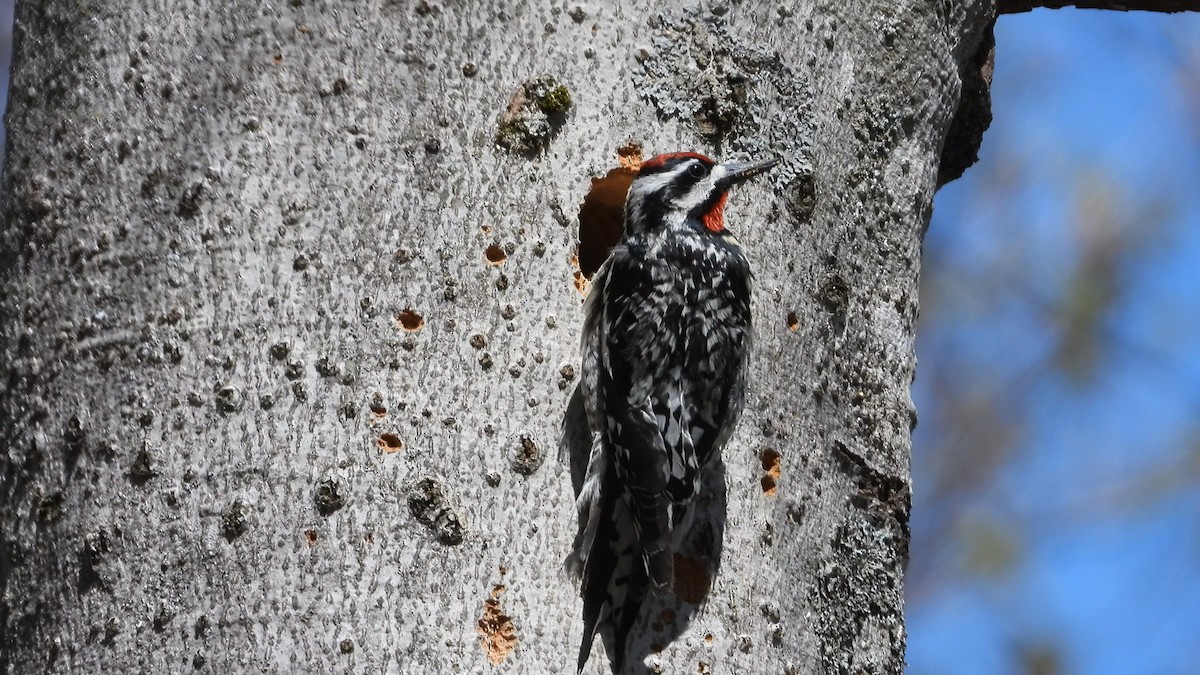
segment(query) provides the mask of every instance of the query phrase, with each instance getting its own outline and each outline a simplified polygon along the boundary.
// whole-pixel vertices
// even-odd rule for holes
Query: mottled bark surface
[[[578,597],[559,567],[574,532],[569,474],[552,449],[576,370],[580,305],[573,265],[578,203],[623,147],[782,156],[782,168],[732,197],[727,219],[755,264],[757,344],[748,414],[727,450],[728,518],[721,576],[683,634],[649,659],[665,672],[768,673],[901,673],[903,661],[902,577],[908,542],[910,396],[919,255],[945,137],[958,103],[961,68],[973,63],[991,17],[986,2],[719,3],[702,9],[639,4],[335,2],[244,3],[47,0],[18,6],[0,247],[2,656],[9,672],[570,672],[580,632]],[[604,672],[598,650],[588,672]]]

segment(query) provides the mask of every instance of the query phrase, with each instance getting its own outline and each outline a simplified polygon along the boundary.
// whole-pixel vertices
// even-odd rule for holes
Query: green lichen
[[[544,94],[537,99],[537,105],[544,112],[549,115],[564,114],[572,105],[572,100],[568,89],[564,85],[559,85]]]
[[[550,76],[542,76],[527,80],[515,90],[506,109],[498,116],[495,140],[496,144],[514,153],[532,157],[545,150],[564,124],[572,102],[569,89]]]
[[[811,171],[802,172],[788,184],[787,196],[789,209],[798,218],[803,221],[807,221],[815,210],[817,199],[815,178]]]

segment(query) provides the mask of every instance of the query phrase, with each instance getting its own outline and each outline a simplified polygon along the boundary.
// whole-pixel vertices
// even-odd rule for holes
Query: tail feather
[[[642,602],[649,589],[646,563],[643,559],[627,499],[616,483],[615,472],[610,469],[600,491],[599,512],[595,537],[584,557],[582,584],[584,631],[577,662],[578,669],[581,673],[590,655],[595,634],[600,632],[607,649],[612,672],[621,673],[626,655],[628,637],[640,613]]]
[[[606,572],[616,570],[616,551],[606,546],[594,546],[588,555],[582,573],[582,587],[584,630],[577,663],[580,674],[589,657],[596,632],[611,614],[611,600],[609,596],[609,583],[611,579]],[[611,533],[611,524],[605,523],[601,528],[605,541]]]
[[[623,601],[613,605],[608,623],[612,633],[611,639],[612,647],[609,656],[612,673],[618,675],[624,671],[624,665],[628,650],[628,638],[641,612],[643,602],[649,590],[649,582],[645,568],[635,548],[626,548],[624,557],[618,564],[618,571],[614,573],[612,584],[615,590],[623,582]]]
[[[584,630],[577,663],[580,673],[587,663],[596,633],[602,634],[613,674],[623,672],[629,639],[650,589],[670,586],[673,576],[673,551],[670,507],[664,492],[668,477],[667,455],[654,413],[648,405],[610,405],[604,418],[591,420],[592,444],[585,477],[579,488],[577,503],[578,528],[574,550],[567,562],[567,569],[581,572]]]
[[[582,483],[576,500],[577,532],[571,552],[565,563],[565,568],[570,575],[577,580],[582,577],[586,564],[598,542],[606,541],[600,530],[605,525],[611,528],[612,497],[616,492],[615,487],[608,487],[612,480],[610,467],[603,449],[597,439],[593,445],[586,478]]]
[[[581,674],[588,661],[596,633],[600,633],[604,641],[613,673],[622,673],[630,634],[641,613],[643,601],[650,589],[650,574],[670,576],[671,553],[669,549],[653,556],[644,557],[629,499],[618,483],[616,469],[611,465],[606,467],[605,477],[598,492],[599,501],[593,505],[595,532],[588,549],[582,551],[583,638],[577,664]],[[667,561],[667,572],[661,572],[662,559]]]
[[[661,494],[650,494],[643,490],[631,489],[626,496],[632,527],[637,534],[637,541],[633,542],[643,558],[642,562],[649,579],[658,588],[670,587],[673,577],[673,559],[672,544],[673,540],[667,506]]]
[[[595,488],[590,504],[583,504],[584,494],[580,494],[580,519],[582,524],[586,517],[587,521],[577,536],[574,556],[580,566],[584,629],[578,660],[578,671],[582,671],[589,657],[595,634],[611,615],[613,600],[609,589],[618,567],[619,550],[611,544],[618,535],[615,518],[618,499],[613,468],[607,465],[602,476],[596,476],[599,483]]]

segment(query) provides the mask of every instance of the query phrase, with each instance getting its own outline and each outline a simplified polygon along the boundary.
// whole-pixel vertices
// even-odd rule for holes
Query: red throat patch
[[[724,231],[724,217],[723,210],[727,200],[727,193],[721,195],[706,214],[703,217],[703,222],[706,228],[712,232],[717,233]]]

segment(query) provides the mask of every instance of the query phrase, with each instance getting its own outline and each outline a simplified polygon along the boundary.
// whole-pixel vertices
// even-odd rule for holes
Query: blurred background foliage
[[[998,19],[992,127],[985,136],[979,163],[939,192],[925,246],[914,394],[921,419],[914,438],[913,538],[907,588],[910,675],[991,674],[1179,674],[1200,672],[1200,301],[1200,16],[1068,10],[1040,10]]]
[[[913,390],[921,417],[914,441],[913,538],[907,588],[910,675],[1031,674],[1181,674],[1200,671],[1200,16],[1043,9],[998,20],[992,127],[986,134],[979,163],[940,192],[925,245],[918,340],[919,374]],[[0,92],[6,92],[12,1],[0,0]]]

